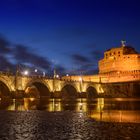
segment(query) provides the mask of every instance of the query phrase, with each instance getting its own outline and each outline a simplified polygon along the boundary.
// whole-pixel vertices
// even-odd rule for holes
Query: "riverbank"
[[[102,140],[112,140],[121,139],[138,140],[140,136],[140,123],[125,123],[105,122],[95,121],[95,120],[88,117],[87,117],[86,113],[77,113],[72,111],[56,112],[34,111],[0,111],[0,127],[1,125],[0,133],[0,137],[1,139],[18,140],[23,140],[21,139],[28,140],[91,140],[95,139]]]

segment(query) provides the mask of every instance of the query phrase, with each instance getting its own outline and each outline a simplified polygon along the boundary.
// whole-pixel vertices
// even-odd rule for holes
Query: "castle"
[[[129,46],[125,46],[125,44],[122,44],[122,46],[117,48],[113,48],[108,50],[104,52],[104,57],[103,59],[99,61],[99,74],[103,74],[116,73],[125,73],[132,72],[130,73],[140,72],[140,54],[137,54],[139,53],[135,51],[135,49]]]
[[[136,81],[140,80],[140,55],[133,47],[124,45],[126,44],[124,42],[123,40],[122,43],[120,47],[112,48],[104,52],[104,58],[99,61],[98,64],[99,70],[99,74],[95,75],[79,76],[74,76],[62,77],[65,79],[74,80],[78,81],[81,77],[83,81],[101,82],[105,83],[116,82],[127,82]]]

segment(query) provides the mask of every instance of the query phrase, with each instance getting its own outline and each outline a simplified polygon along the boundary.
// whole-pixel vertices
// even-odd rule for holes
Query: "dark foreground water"
[[[75,102],[71,101],[63,101],[59,99],[55,99],[45,100],[47,99],[38,100],[31,98],[22,100],[18,100],[0,99],[0,127],[1,125],[0,134],[0,140],[17,140],[15,139],[24,140],[84,140],[116,140],[118,139],[123,140],[127,139],[136,140],[140,140],[140,99],[124,99],[120,98],[110,99],[98,98],[91,101],[90,102],[85,99],[77,99]]]
[[[85,99],[81,99],[81,98],[74,101],[67,100],[63,101],[60,99],[51,99],[49,100],[44,98],[39,100],[40,99],[28,98],[26,98],[24,99],[11,100],[7,99],[0,100],[0,109],[3,110],[13,110],[22,111],[35,110],[39,110],[51,112],[57,112],[66,111],[66,110],[84,113],[86,113],[87,116],[99,121],[106,121],[111,122],[109,121],[122,122],[129,122],[140,123],[140,99],[138,98],[112,98],[114,99],[108,98],[109,99],[99,98],[94,99],[91,101],[89,101]]]
[[[14,111],[16,112],[10,111],[0,111],[0,118],[1,116],[0,123],[1,128],[0,131],[0,139],[3,140],[36,140],[119,140],[139,140],[140,136],[140,124],[138,123],[124,123],[112,122],[112,123],[96,121],[95,120],[90,118],[84,113],[79,113],[68,111],[60,112],[56,112],[34,111]]]

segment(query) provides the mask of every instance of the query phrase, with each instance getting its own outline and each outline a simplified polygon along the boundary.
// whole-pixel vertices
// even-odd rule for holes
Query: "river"
[[[48,112],[63,112],[67,110],[80,113],[84,113],[89,117],[94,119],[98,121],[117,122],[125,122],[140,123],[140,98],[96,98],[92,100],[88,101],[88,100],[84,98],[80,98],[74,101],[68,101],[70,100],[65,101],[60,99],[48,99],[44,98],[40,99],[30,98],[25,98],[23,99],[0,99],[0,110],[22,111],[35,110],[40,110]]]

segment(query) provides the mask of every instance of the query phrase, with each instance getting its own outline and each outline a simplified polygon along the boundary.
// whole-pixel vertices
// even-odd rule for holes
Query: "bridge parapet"
[[[4,83],[9,89],[10,92],[15,92],[16,94],[20,93],[20,94],[25,92],[28,87],[32,87],[32,86],[37,84],[38,83],[43,85],[47,87],[50,93],[56,93],[54,92],[60,93],[63,89],[64,87],[68,86],[68,85],[73,87],[76,91],[78,93],[84,93],[86,92],[88,87],[93,87],[99,91],[98,89],[99,83],[94,83],[90,81],[78,80],[72,80],[60,78],[51,78],[39,76],[27,76],[17,75],[19,76],[9,75],[1,73],[0,76],[0,81]]]

